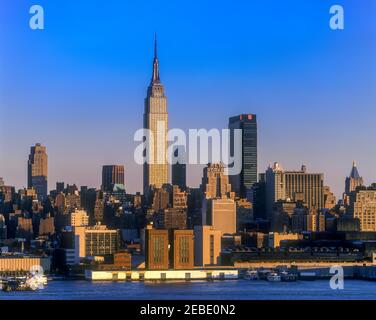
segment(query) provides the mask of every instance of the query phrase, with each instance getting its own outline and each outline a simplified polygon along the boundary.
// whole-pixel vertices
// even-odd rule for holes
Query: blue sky
[[[376,45],[376,3],[371,0],[356,1],[298,0],[252,1],[129,1],[17,0],[0,2],[0,174],[8,184],[23,187],[26,183],[26,162],[30,146],[38,141],[47,146],[49,157],[49,188],[58,180],[81,185],[100,186],[100,165],[115,163],[126,164],[126,187],[131,193],[142,189],[142,169],[133,162],[133,133],[142,126],[143,103],[150,78],[154,32],[158,33],[161,79],[165,86],[168,103],[170,128],[226,128],[229,117],[241,113],[257,113],[259,125],[259,172],[264,171],[270,162],[279,161],[285,169],[298,169],[303,162],[312,171],[325,172],[325,182],[339,195],[343,192],[345,176],[349,174],[352,160],[358,161],[360,173],[368,183],[376,181],[376,125]],[[334,31],[329,28],[329,7],[334,4],[342,4],[345,11],[345,30]],[[29,8],[34,4],[42,5],[45,12],[45,30],[29,29]],[[200,183],[201,168],[189,168],[189,185],[196,186]]]

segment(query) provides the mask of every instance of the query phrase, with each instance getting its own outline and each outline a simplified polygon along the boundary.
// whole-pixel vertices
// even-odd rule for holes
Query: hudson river
[[[344,290],[332,290],[329,285],[329,280],[286,282],[273,283],[265,281],[230,280],[209,282],[203,281],[193,282],[167,282],[163,283],[139,282],[116,282],[58,281],[50,281],[43,290],[32,292],[13,292],[7,293],[0,290],[0,300],[16,299],[25,300],[106,300],[110,299],[117,300],[126,300],[137,299],[144,300],[155,299],[159,300],[190,299],[195,300],[204,299],[241,300],[245,299],[256,300],[262,300],[275,299],[279,300],[310,299],[322,299],[326,300],[337,299],[354,299],[358,300],[371,299],[376,299],[376,282],[357,280],[345,280]]]

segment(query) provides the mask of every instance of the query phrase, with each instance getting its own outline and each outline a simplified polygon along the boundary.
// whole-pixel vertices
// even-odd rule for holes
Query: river
[[[376,300],[376,282],[357,280],[345,280],[343,291],[330,289],[329,280],[286,282],[273,283],[261,280],[251,281],[240,279],[239,280],[219,281],[210,282],[204,281],[180,282],[101,282],[75,281],[50,281],[44,289],[32,292],[6,292],[0,291],[0,300],[127,300],[150,300],[154,299],[159,300],[190,299],[195,300],[203,299],[224,300],[266,300],[275,299],[280,300],[313,299],[333,300],[338,299],[361,300]]]

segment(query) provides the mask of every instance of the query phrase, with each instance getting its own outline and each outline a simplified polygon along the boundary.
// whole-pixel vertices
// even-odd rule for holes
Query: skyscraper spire
[[[157,33],[155,33],[154,48],[154,60],[158,58],[157,55]]]
[[[346,196],[350,196],[350,193],[356,190],[357,187],[362,186],[363,186],[363,179],[360,175],[358,171],[356,162],[354,160],[352,166],[352,168],[349,177],[346,178],[345,183],[345,194]]]
[[[161,82],[160,81],[159,70],[159,65],[157,53],[157,36],[155,33],[154,51],[153,67],[152,80],[151,79],[152,84]]]
[[[358,179],[360,178],[359,172],[358,171],[357,166],[355,161],[353,161],[352,169],[350,175],[351,178]]]

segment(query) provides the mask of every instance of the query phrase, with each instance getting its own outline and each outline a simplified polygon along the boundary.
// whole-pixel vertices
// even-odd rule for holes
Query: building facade
[[[194,266],[194,234],[193,230],[173,230],[172,249],[173,256],[172,259],[172,264],[174,269],[192,269]]]
[[[169,267],[169,234],[168,230],[148,229],[150,228],[146,229],[145,240],[146,247],[145,250],[145,263],[146,269],[151,270],[167,270]]]
[[[201,266],[220,265],[220,261],[221,243],[222,231],[216,230],[211,226],[194,226],[194,257],[196,266]]]
[[[252,114],[243,114],[229,118],[229,127],[231,135],[230,144],[230,152],[233,157],[241,156],[242,169],[239,175],[230,175],[230,181],[232,186],[232,190],[236,193],[236,195],[251,200],[251,193],[253,184],[257,183],[257,126],[256,115]],[[235,150],[234,145],[234,129],[240,129],[242,133],[241,135],[242,139],[241,151],[241,155],[234,154]]]
[[[372,187],[367,188],[363,188],[359,188],[355,191],[351,192],[350,197],[350,203],[347,209],[347,213],[351,218],[355,218],[359,219],[360,223],[360,231],[367,231],[376,232],[376,188]]]
[[[268,220],[272,218],[274,203],[280,200],[301,201],[306,205],[309,210],[313,209],[318,210],[324,208],[324,175],[321,173],[307,173],[305,165],[302,166],[301,170],[295,171],[284,171],[278,163],[274,163],[273,167],[268,168],[265,174],[266,210]]]

